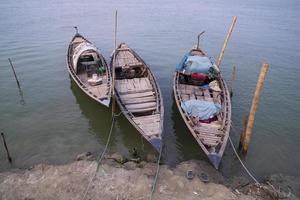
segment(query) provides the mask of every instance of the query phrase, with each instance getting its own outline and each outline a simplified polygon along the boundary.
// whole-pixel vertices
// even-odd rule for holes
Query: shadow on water
[[[87,96],[76,84],[72,79],[71,84],[71,90],[74,95],[82,113],[88,120],[90,125],[89,132],[90,133],[95,135],[99,141],[102,149],[105,147],[109,134],[111,126],[112,121],[111,106],[107,108],[101,105],[92,99]],[[112,132],[111,138],[108,151],[111,153],[118,152],[129,157],[134,147],[141,157],[145,157],[147,153],[151,153],[156,151],[152,147],[128,121],[124,115],[120,114],[120,110],[117,108],[116,112],[117,116],[115,122]]]
[[[110,129],[111,119],[111,113],[109,109],[104,106],[101,105],[87,96],[76,84],[72,79],[71,84],[71,90],[76,99],[77,104],[78,104],[83,115],[88,119],[90,127],[89,129],[89,133],[94,134],[99,138],[100,143],[104,145],[105,145],[108,134]]]
[[[119,152],[127,156],[131,153],[134,147],[137,151],[140,157],[145,158],[146,155],[150,153],[156,153],[156,150],[149,144],[147,140],[143,138],[143,137],[130,123],[124,115],[120,115],[116,120],[115,127],[115,133],[117,141],[118,147],[118,152]]]

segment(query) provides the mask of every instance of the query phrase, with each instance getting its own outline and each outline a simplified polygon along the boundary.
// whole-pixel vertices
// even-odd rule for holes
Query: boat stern
[[[162,146],[161,138],[154,138],[149,141],[155,149],[159,152],[160,152],[161,144]]]
[[[100,101],[101,103],[102,104],[107,107],[109,107],[110,103],[110,99],[104,99]]]
[[[219,166],[220,163],[222,158],[219,154],[213,153],[209,154],[208,153],[208,157],[211,162],[216,169],[218,170]]]

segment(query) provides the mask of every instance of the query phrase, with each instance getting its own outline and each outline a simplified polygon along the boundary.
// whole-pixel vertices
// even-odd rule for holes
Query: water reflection
[[[176,136],[176,141],[177,147],[180,151],[181,155],[181,159],[187,160],[192,159],[196,159],[207,160],[206,156],[192,135],[189,131],[182,118],[178,109],[175,101],[173,101],[172,108],[172,119],[173,121],[174,131],[177,137]]]
[[[88,119],[90,127],[89,129],[89,133],[94,134],[98,139],[101,144],[101,149],[105,146],[111,126],[111,122],[112,117],[111,112],[111,107],[107,108],[101,105],[84,94],[74,81],[71,81],[71,88],[72,92],[76,99],[76,101],[80,108],[82,114]],[[113,128],[110,142],[109,147],[109,152],[117,152],[121,153],[126,156],[129,156],[135,147],[137,151],[141,157],[145,157],[147,153],[151,152],[155,152],[151,146],[140,134],[128,121],[122,114],[121,114],[116,117],[115,124]],[[121,111],[117,108],[116,112],[118,115]]]

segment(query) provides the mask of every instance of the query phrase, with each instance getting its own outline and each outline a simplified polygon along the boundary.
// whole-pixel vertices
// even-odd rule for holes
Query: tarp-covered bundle
[[[209,58],[205,56],[191,55],[189,54],[191,53],[186,53],[180,63],[176,66],[176,70],[180,71],[183,70],[187,70],[193,73],[203,73],[208,74],[210,69],[213,67],[213,66]]]
[[[207,101],[199,100],[191,99],[193,100],[189,100],[181,102],[181,106],[184,111],[188,113],[189,116],[197,117],[202,120],[205,120],[213,117],[218,114],[221,108],[221,105],[217,103]]]
[[[192,72],[193,73],[203,73],[208,74],[209,69],[212,67],[212,64],[209,58],[205,56],[200,56],[194,55],[196,56],[189,56],[185,62],[185,69]]]
[[[180,71],[184,69],[184,65],[187,59],[190,55],[190,53],[186,53],[180,63],[177,64],[176,69],[178,71]]]

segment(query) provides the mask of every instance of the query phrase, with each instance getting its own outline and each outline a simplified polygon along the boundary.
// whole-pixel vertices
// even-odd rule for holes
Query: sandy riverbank
[[[271,176],[268,182],[272,185],[266,184],[259,187],[245,182],[241,183],[225,184],[226,180],[205,162],[192,160],[181,163],[172,169],[165,165],[160,165],[160,171],[156,189],[153,199],[162,200],[169,199],[173,200],[190,199],[224,200],[241,199],[245,200],[250,199],[299,199],[294,195],[299,195],[299,178],[289,179],[288,180],[281,176]],[[41,164],[25,170],[16,170],[0,173],[0,199],[4,200],[17,199],[25,200],[50,199],[82,199],[84,193],[91,178],[96,170],[97,164],[92,155],[87,156],[81,155],[75,161],[65,165],[56,166]],[[85,199],[149,199],[149,197],[156,169],[156,164],[152,162],[138,162],[128,161],[118,154],[113,154],[105,158],[95,177]],[[185,177],[188,170],[193,170],[195,177],[190,180]]]

